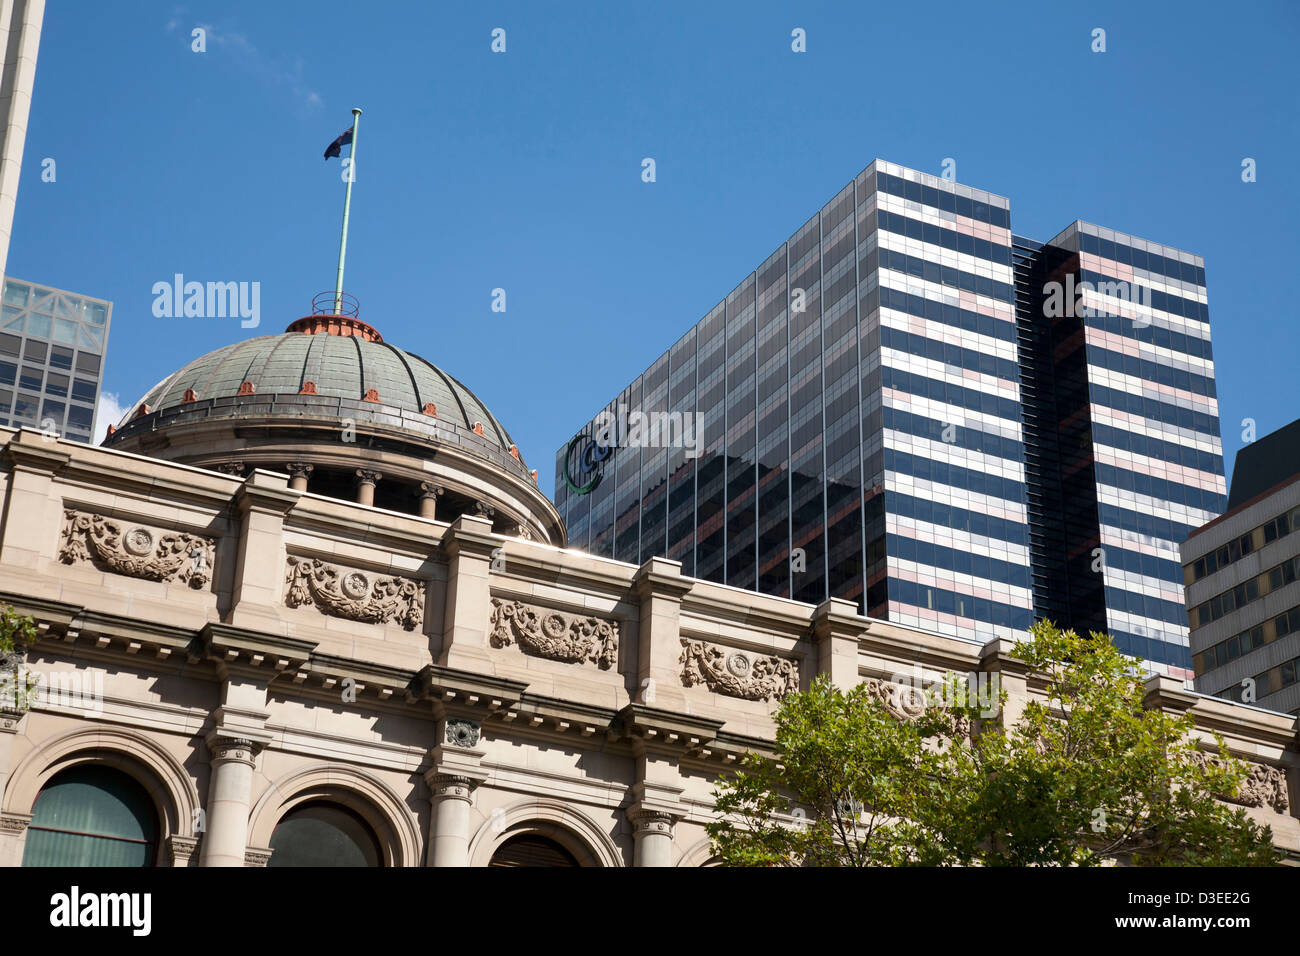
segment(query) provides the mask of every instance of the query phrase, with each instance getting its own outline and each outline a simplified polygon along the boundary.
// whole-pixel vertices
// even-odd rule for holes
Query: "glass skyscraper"
[[[44,429],[63,438],[89,443],[92,438],[112,309],[110,302],[6,277],[0,309],[0,425]]]
[[[1186,616],[1173,620],[1172,599],[1182,608],[1177,545],[1208,510],[1222,507],[1223,475],[1200,259],[1077,222],[1048,244],[1013,237],[1006,198],[877,160],[803,226],[557,453],[556,499],[574,546],[633,563],[664,554],[702,578],[813,603],[832,595],[854,601],[869,615],[967,638],[1023,636],[1036,616],[1114,633],[1122,647],[1165,668],[1187,669]],[[625,423],[635,411],[664,426],[638,442]],[[1071,305],[1059,319],[1045,284],[1068,281]]]

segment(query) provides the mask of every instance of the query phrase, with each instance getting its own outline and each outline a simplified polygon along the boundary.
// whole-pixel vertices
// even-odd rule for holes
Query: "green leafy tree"
[[[1032,628],[1032,640],[1017,643],[1014,654],[1047,680],[1043,698],[1029,701],[1015,726],[984,727],[979,735],[952,753],[950,771],[983,776],[978,802],[966,818],[963,845],[980,844],[979,860],[987,865],[1100,865],[1116,859],[1139,865],[1269,865],[1277,860],[1269,828],[1255,823],[1242,808],[1225,805],[1216,797],[1236,795],[1249,772],[1248,765],[1230,755],[1223,737],[1215,733],[1213,751],[1205,751],[1193,735],[1194,717],[1145,707],[1145,675],[1101,633],[1086,638],[1041,621]]]
[[[1212,756],[1192,738],[1194,718],[1145,708],[1144,675],[1102,634],[1087,639],[1041,621],[1014,652],[1045,681],[1042,698],[1029,701],[1015,726],[1004,727],[949,674],[943,694],[931,694],[931,706],[919,720],[900,721],[862,685],[845,694],[820,677],[807,692],[786,697],[774,717],[777,726],[775,756],[748,755],[737,774],[722,779],[716,793],[718,817],[708,828],[716,856],[729,865],[1100,865],[1117,860],[1143,865],[1267,865],[1277,860],[1269,829],[1215,797],[1235,794],[1249,771],[1216,734]]]
[[[896,721],[883,702],[861,685],[846,693],[834,688],[824,676],[814,680],[808,692],[787,696],[776,713],[776,757],[750,753],[737,773],[722,780],[716,799],[717,820],[707,826],[716,856],[725,864],[739,866],[849,866],[939,864],[952,861],[942,834],[928,825],[929,809],[945,800],[939,769],[941,757],[928,742],[949,727],[949,716],[930,711],[918,722]]]
[[[35,641],[37,630],[35,622],[30,616],[17,615],[9,605],[1,605],[0,610],[0,708],[21,711],[29,710],[36,688],[36,680],[20,666],[20,652]]]

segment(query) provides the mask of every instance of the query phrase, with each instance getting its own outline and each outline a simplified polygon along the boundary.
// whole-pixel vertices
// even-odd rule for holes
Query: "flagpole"
[[[356,172],[355,156],[359,131],[359,119],[362,113],[361,108],[353,108],[352,113],[354,118],[349,158],[350,162],[345,190],[345,198],[335,290],[335,315],[341,315],[344,270],[346,251],[352,187]]]

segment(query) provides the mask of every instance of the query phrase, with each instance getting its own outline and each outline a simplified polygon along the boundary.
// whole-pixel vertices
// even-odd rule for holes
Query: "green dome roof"
[[[507,451],[513,442],[502,425],[468,388],[427,360],[386,343],[366,340],[360,336],[289,332],[240,341],[197,358],[160,383],[131,408],[121,424],[129,422],[143,402],[151,413],[182,405],[189,391],[197,401],[237,397],[249,382],[254,395],[299,395],[310,382],[316,394],[354,401],[363,400],[372,389],[378,404],[413,414],[426,414],[426,405],[433,404],[438,420],[472,430],[474,422],[481,422],[485,441]]]

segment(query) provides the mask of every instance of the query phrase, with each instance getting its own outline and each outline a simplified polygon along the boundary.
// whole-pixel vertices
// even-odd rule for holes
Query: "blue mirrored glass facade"
[[[1036,617],[1113,633],[1123,649],[1173,672],[1189,667],[1177,543],[1223,507],[1223,470],[1205,304],[1203,263],[1198,257],[1077,222],[1047,244],[1012,236],[1006,198],[877,160],[828,203],[557,453],[556,500],[575,547],[634,563],[658,554],[681,560],[688,575],[813,603],[831,596],[852,600],[865,614],[969,639],[1022,636]],[[1055,318],[1045,284],[1069,280],[1081,307]],[[639,410],[653,426],[639,436],[626,422]]]

